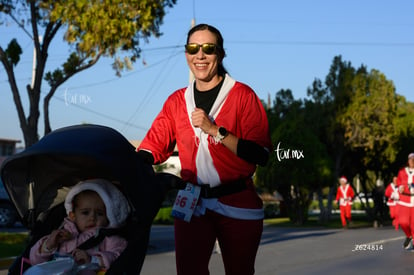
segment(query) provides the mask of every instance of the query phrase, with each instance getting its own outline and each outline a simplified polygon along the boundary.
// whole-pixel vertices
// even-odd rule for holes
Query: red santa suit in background
[[[350,221],[351,223],[351,211],[352,201],[355,195],[353,190],[351,186],[347,183],[347,179],[344,176],[339,179],[340,185],[338,188],[336,197],[336,201],[338,201],[340,208],[340,212],[341,220],[343,227],[347,227],[349,223]]]
[[[387,204],[389,208],[390,219],[391,218],[392,219],[392,223],[394,227],[398,230],[397,209],[397,203],[399,199],[399,194],[397,186],[397,177],[393,177],[393,181],[388,185],[385,191],[385,195],[387,198]]]
[[[414,169],[414,153],[410,153],[408,157],[408,166],[403,168],[398,172],[397,181],[397,185],[399,192],[400,197],[398,203],[397,209],[398,217],[398,224],[404,232],[406,236],[403,246],[406,249],[410,249],[412,246],[412,237],[414,234]]]

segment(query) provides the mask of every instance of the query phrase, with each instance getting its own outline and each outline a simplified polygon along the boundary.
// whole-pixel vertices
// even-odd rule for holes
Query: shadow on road
[[[264,245],[279,242],[297,239],[305,238],[318,237],[336,234],[339,230],[332,229],[328,230],[314,229],[307,229],[299,228],[301,229],[291,228],[267,228],[265,227],[262,235],[262,239],[260,245]]]

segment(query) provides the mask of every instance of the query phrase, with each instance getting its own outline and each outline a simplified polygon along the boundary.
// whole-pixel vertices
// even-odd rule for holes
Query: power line
[[[257,44],[280,45],[290,45],[307,46],[311,45],[320,46],[366,46],[397,47],[414,47],[414,42],[350,42],[342,41],[338,42],[332,41],[280,41],[274,40],[264,41],[266,40],[258,41],[252,41],[236,40],[231,41],[227,41],[226,44]]]
[[[125,125],[125,126],[129,126],[126,124],[131,122],[134,118],[139,112],[144,104],[145,103],[148,101],[150,93],[151,95],[153,90],[154,90],[155,84],[159,84],[161,83],[160,79],[161,74],[166,70],[167,66],[166,64],[165,66],[163,66],[161,70],[157,75],[153,82],[152,86],[150,88],[144,96],[140,103],[137,107],[134,112],[130,117]],[[182,52],[176,52],[169,56],[166,61],[167,61],[167,63],[174,57],[181,53]],[[171,73],[172,71],[173,70],[168,71]]]
[[[68,87],[71,89],[77,89],[90,87],[97,86],[101,85],[120,80],[123,78],[125,78],[133,76],[136,74],[141,72],[149,68],[154,67],[161,64],[175,56],[181,53],[181,50],[180,52],[176,52],[176,53],[167,57],[156,62],[146,66],[146,67],[139,70],[137,70],[133,72],[123,74],[121,78],[119,77],[113,78],[103,81],[96,82],[79,86]]]
[[[97,111],[95,111],[89,108],[87,108],[81,105],[74,104],[70,104],[70,105],[82,110],[99,116],[119,123],[125,125],[136,128],[142,130],[147,131],[148,129],[149,128],[145,127],[133,124],[114,117],[108,115]],[[65,103],[66,104],[68,103],[63,99],[55,96],[51,98]]]

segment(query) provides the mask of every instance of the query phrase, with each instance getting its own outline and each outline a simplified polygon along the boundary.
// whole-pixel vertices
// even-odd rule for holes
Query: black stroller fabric
[[[114,129],[98,125],[77,125],[58,129],[45,136],[41,140],[24,151],[5,160],[1,168],[1,178],[18,213],[24,226],[30,229],[30,238],[26,249],[20,257],[27,257],[30,247],[40,238],[59,226],[66,214],[63,205],[64,199],[69,188],[82,180],[93,178],[105,178],[114,182],[127,197],[133,210],[127,224],[120,233],[128,240],[128,246],[121,255],[112,265],[106,274],[139,274],[146,254],[151,224],[163,201],[166,192],[180,181],[177,177],[167,174],[158,174],[154,173],[152,166],[142,161],[129,141]],[[9,274],[20,274],[20,258],[9,268]]]

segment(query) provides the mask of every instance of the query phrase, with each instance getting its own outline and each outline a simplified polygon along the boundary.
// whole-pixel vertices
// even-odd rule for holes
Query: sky
[[[113,128],[130,140],[142,140],[168,96],[176,90],[188,85],[189,73],[185,58],[183,46],[192,21],[211,24],[220,30],[224,38],[224,44],[227,55],[223,62],[232,77],[252,87],[260,99],[267,101],[269,94],[272,101],[280,89],[291,89],[296,100],[306,98],[307,90],[315,79],[324,80],[335,56],[341,55],[343,61],[349,61],[356,68],[364,64],[369,70],[377,69],[394,83],[397,93],[414,103],[414,16],[414,1],[408,0],[312,0],[260,0],[256,1],[222,0],[199,1],[195,0],[178,0],[174,8],[169,8],[160,29],[163,34],[160,38],[151,38],[147,43],[141,42],[142,54],[132,70],[123,73],[121,77],[117,77],[111,66],[112,59],[104,58],[93,67],[71,78],[58,89],[50,104],[50,120],[53,129],[84,123],[100,124]],[[27,116],[28,105],[25,86],[31,83],[33,56],[32,42],[28,36],[12,22],[6,25],[0,25],[0,45],[5,49],[11,38],[16,38],[23,49],[23,54],[15,72]],[[23,141],[17,146],[24,146],[23,138],[5,69],[0,65],[0,138],[15,139]],[[68,49],[61,36],[56,37],[49,53],[48,69],[55,69],[67,58]],[[43,137],[43,115],[39,121],[39,136]],[[44,81],[42,90],[43,97],[49,89]]]

